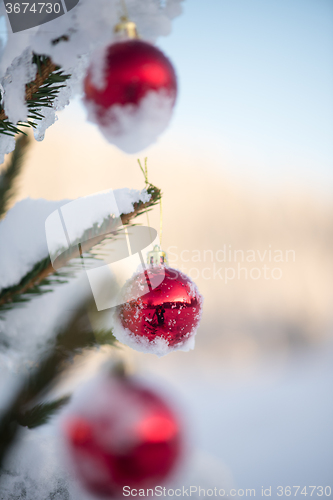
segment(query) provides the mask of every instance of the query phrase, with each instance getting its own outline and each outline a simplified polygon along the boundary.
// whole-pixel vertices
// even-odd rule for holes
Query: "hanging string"
[[[162,205],[162,196],[160,199],[160,245],[162,249],[162,224],[163,220]]]
[[[128,18],[128,12],[126,2],[125,0],[121,0],[122,8],[123,8],[124,16],[127,20]]]
[[[149,184],[148,177],[148,171],[147,162],[148,158],[146,157],[144,160],[144,168],[142,167],[140,159],[137,159],[137,161],[144,176],[146,186],[150,185]],[[148,211],[146,211],[147,220],[147,224],[149,229],[149,234],[151,242],[152,242],[151,227],[149,221]]]
[[[123,13],[124,14],[120,16],[120,22],[116,25],[114,29],[115,33],[120,33],[124,32],[126,33],[128,38],[131,39],[135,39],[139,38],[138,32],[137,31],[136,24],[132,21],[129,20],[128,13],[127,5],[125,0],[121,0],[120,2],[122,7]]]
[[[159,245],[155,245],[152,251],[148,252],[147,256],[148,260],[148,264],[156,263],[154,265],[168,265],[167,254],[161,250],[163,230],[163,215],[162,200],[162,196],[160,193],[160,224],[159,241]],[[148,179],[148,169],[147,162],[148,158],[146,156],[144,163],[144,168],[141,163],[141,162],[138,158],[137,161],[144,176],[146,188],[153,187],[150,183]],[[146,211],[147,221],[151,243],[153,243],[151,232],[151,227],[149,222],[148,211]]]
[[[145,160],[145,164],[144,162],[145,167],[143,168],[139,159],[137,159],[138,163],[143,174],[144,176],[146,186],[147,185],[149,184],[148,177],[148,171],[147,162],[148,158],[147,157],[143,160]]]

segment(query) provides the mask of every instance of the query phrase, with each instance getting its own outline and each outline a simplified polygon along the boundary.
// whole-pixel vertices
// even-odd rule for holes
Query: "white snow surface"
[[[37,140],[43,140],[46,128],[55,122],[55,112],[64,108],[75,94],[82,91],[82,84],[91,55],[96,49],[104,47],[118,39],[118,35],[114,35],[114,28],[122,14],[121,3],[117,0],[80,0],[79,4],[68,13],[54,20],[40,26],[23,31],[18,34],[12,33],[5,11],[5,4],[0,2],[0,15],[5,16],[7,24],[7,43],[1,52],[0,69],[0,84],[4,91],[5,110],[13,122],[26,119],[27,111],[24,99],[25,83],[34,79],[37,70],[31,61],[32,53],[48,56],[68,74],[72,75],[66,86],[60,92],[53,107],[53,115],[47,110],[43,123],[38,125],[36,136]],[[181,0],[166,0],[163,4],[155,0],[126,0],[129,18],[137,24],[138,30],[142,39],[153,42],[160,36],[166,36],[170,33],[172,19],[181,14]],[[14,142],[10,142],[11,150],[7,137],[0,135],[0,163],[3,162],[4,155],[14,148]],[[69,41],[61,41],[56,44],[51,43],[64,35],[68,37]],[[45,110],[39,110],[43,115]]]
[[[185,408],[184,417],[192,429],[192,451],[188,468],[175,484],[170,484],[170,488],[195,486],[203,488],[224,488],[230,498],[230,488],[256,488],[256,497],[262,497],[260,488],[272,486],[272,498],[278,498],[275,493],[279,485],[306,485],[309,494],[309,484],[326,486],[332,484],[333,447],[332,424],[333,411],[332,388],[333,375],[332,360],[332,344],[324,345],[307,352],[278,360],[273,353],[267,355],[263,363],[258,365],[255,372],[241,372],[237,378],[214,354],[203,363],[199,363],[189,355],[156,360],[152,357],[142,357],[142,369],[146,378],[152,382],[161,382],[161,390],[168,386],[168,390],[180,400]],[[23,430],[18,443],[5,466],[6,472],[1,479],[0,500],[88,500],[92,499],[69,474],[67,466],[60,448],[60,438],[57,426],[60,415],[46,425],[33,430]],[[198,490],[191,498],[199,498]]]
[[[194,349],[195,345],[195,335],[198,327],[197,327],[187,334],[185,339],[180,343],[174,346],[170,346],[168,342],[161,337],[156,337],[154,341],[150,341],[145,337],[140,337],[134,334],[128,329],[123,327],[120,321],[116,311],[115,311],[112,318],[112,323],[113,333],[119,342],[128,346],[137,351],[149,354],[156,354],[159,358],[177,350],[187,352]]]
[[[68,320],[74,310],[91,297],[91,291],[86,272],[82,272],[81,263],[74,259],[71,269],[73,276],[66,277],[67,283],[52,286],[52,292],[40,295],[29,301],[1,314],[0,321],[0,394],[5,394],[13,381],[13,373],[24,375],[52,345],[57,332]],[[50,201],[41,199],[35,200],[28,198],[16,204],[7,214],[4,220],[0,222],[0,290],[18,283],[24,275],[31,270],[36,263],[48,256],[48,250],[45,233],[45,221],[50,214],[62,207],[71,205],[72,200]],[[86,212],[86,218],[77,218],[77,227],[72,224],[71,229],[78,234],[88,228],[94,223],[100,224],[109,213],[109,205],[106,201],[107,193],[113,193],[120,213],[130,213],[133,209],[133,204],[139,200],[147,201],[150,195],[144,190],[131,190],[126,188],[96,194],[77,200],[81,208],[88,203],[90,214]]]
[[[1,81],[4,95],[4,109],[7,116],[10,121],[16,124],[20,120],[27,120],[27,107],[25,101],[25,85],[33,80],[34,80],[37,70],[37,66],[31,63],[32,54],[31,50],[26,49],[23,54],[15,59],[7,70],[5,75]]]
[[[83,488],[73,474],[71,467],[68,467],[68,457],[61,448],[62,440],[55,422],[33,430],[22,430],[20,440],[6,464],[6,470],[1,479],[0,500],[8,500],[12,498],[16,500],[96,500],[96,496],[93,496]],[[195,483],[206,489],[213,487],[224,488],[228,491],[234,486],[230,470],[222,461],[200,449],[193,449],[187,464],[182,469],[180,474],[166,485],[167,488],[188,488]],[[191,497],[195,499],[199,497],[198,493],[192,493]],[[124,497],[112,497],[116,500]]]
[[[74,200],[67,200],[53,201],[27,198],[17,203],[7,214],[4,220],[0,222],[0,290],[18,283],[24,275],[30,271],[36,263],[49,255],[45,232],[45,222],[52,213],[62,207],[62,214],[66,211],[67,207],[74,206],[76,201],[79,211],[74,211],[70,221],[70,233],[72,237],[72,241],[77,238],[94,224],[100,225],[106,217],[110,215],[110,204],[107,200],[114,194],[117,209],[116,215],[129,213],[133,211],[133,204],[141,200],[146,203],[150,197],[146,190],[132,190],[126,188],[115,190],[110,190]],[[52,251],[56,251],[57,240],[54,238]],[[65,224],[67,222],[64,215]],[[61,246],[61,241],[57,243]]]
[[[72,315],[74,310],[80,307],[83,302],[91,299],[92,292],[86,272],[82,272],[81,262],[74,259],[69,267],[72,274],[66,278],[66,283],[52,285],[52,292],[36,296],[31,300],[21,304],[10,310],[0,313],[0,406],[5,405],[7,399],[13,392],[13,386],[34,366],[53,344],[55,336]],[[0,289],[16,284],[38,261],[47,257],[48,251],[45,233],[45,219],[55,210],[67,204],[73,200],[52,201],[27,199],[20,202],[11,209],[4,220],[0,222]],[[133,209],[133,203],[140,200],[147,201],[149,196],[145,190],[120,189],[113,191],[120,213],[130,213]],[[100,201],[105,200],[106,192],[79,199],[82,205],[86,201],[96,200],[95,211],[93,209],[90,217],[85,222],[78,218],[78,227],[80,231],[88,228],[92,222],[100,223],[108,213],[109,205],[105,204],[106,208],[104,212]],[[91,264],[95,265],[96,261],[92,260]],[[104,326],[110,329],[110,324]]]
[[[98,113],[98,108],[93,103],[85,101],[85,104],[88,111],[88,120],[98,125],[101,132],[108,142],[115,145],[128,154],[132,154],[140,151],[156,141],[158,137],[167,127],[171,119],[174,102],[174,98],[169,96],[163,91],[150,91],[140,100],[139,104],[114,105],[108,109],[101,119]]]
[[[62,426],[68,415],[78,414],[87,417],[99,414],[108,414],[113,405],[121,405],[120,410],[124,416],[124,420],[117,423],[120,427],[119,437],[123,439],[122,426],[126,424],[126,419],[133,422],[143,412],[144,408],[136,408],[133,412],[133,400],[126,400],[122,394],[117,396],[117,387],[111,397],[105,397],[106,393],[111,395],[107,372],[110,367],[108,363],[94,376],[77,386],[68,405],[46,425],[32,430],[22,429],[18,442],[12,450],[5,464],[5,472],[1,479],[0,500],[7,500],[12,497],[19,500],[92,500],[97,497],[91,495],[82,487],[73,470],[73,464],[62,433]],[[167,482],[162,484],[167,488],[187,488],[194,484],[204,488],[219,487],[228,490],[234,486],[230,470],[222,461],[198,448],[196,440],[192,439],[190,430],[191,426],[187,420],[183,406],[178,404],[178,399],[171,389],[167,389],[163,379],[144,376],[136,378],[138,382],[160,395],[170,406],[176,414],[181,424],[184,443],[184,454],[177,468]],[[199,498],[198,494],[192,493],[192,498]]]

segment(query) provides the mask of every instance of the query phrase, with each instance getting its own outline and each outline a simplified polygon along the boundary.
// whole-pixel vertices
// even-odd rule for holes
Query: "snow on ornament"
[[[175,71],[171,63],[161,50],[149,43],[138,39],[130,39],[117,42],[107,47],[93,57],[84,82],[84,99],[88,112],[88,120],[98,124],[100,130],[107,140],[127,153],[135,153],[155,142],[158,136],[166,129],[171,117],[177,94],[177,81]]]
[[[122,375],[115,376],[103,375],[92,381],[70,404],[62,418],[61,427],[67,453],[77,478],[85,489],[97,497],[107,497],[122,496],[124,486],[131,488],[151,488],[165,483],[177,470],[182,461],[184,453],[184,441],[180,423],[176,415],[164,398],[138,380]]]
[[[153,252],[148,253],[148,267],[136,273],[126,284],[123,291],[123,303],[117,307],[114,316],[114,334],[119,341],[139,351],[155,354],[159,356],[165,355],[174,350],[180,350],[187,351],[194,348],[194,338],[201,318],[203,299],[193,281],[186,275],[180,271],[167,266],[166,254],[156,245]],[[146,290],[148,285],[149,292],[142,295],[142,290]]]

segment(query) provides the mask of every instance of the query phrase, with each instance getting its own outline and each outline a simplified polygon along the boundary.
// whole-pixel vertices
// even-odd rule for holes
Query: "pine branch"
[[[96,345],[96,340],[92,331],[89,325],[89,321],[87,317],[87,305],[84,306],[71,318],[67,325],[57,336],[54,348],[41,361],[35,371],[31,373],[13,398],[11,404],[3,413],[0,417],[0,468],[8,451],[15,440],[21,422],[24,422],[24,416],[30,416],[26,412],[33,402],[42,397],[46,391],[50,389],[55,379],[65,367],[68,360],[72,358],[74,354],[84,348]],[[31,412],[29,423],[35,425],[39,423],[35,421],[39,410],[35,410],[33,420]]]
[[[31,409],[26,410],[19,414],[17,418],[17,423],[21,426],[30,428],[35,428],[42,425],[46,424],[55,413],[68,403],[70,398],[68,395],[55,401],[51,402],[42,403],[38,404]]]
[[[98,345],[111,345],[115,347],[116,347],[117,340],[113,334],[113,330],[100,329],[102,330],[95,330],[94,332],[94,336]]]
[[[86,303],[71,317],[67,324],[57,335],[54,346],[40,362],[34,372],[29,375],[13,398],[9,407],[0,416],[0,471],[4,459],[15,440],[20,426],[25,426],[33,428],[44,424],[69,401],[69,395],[50,403],[35,403],[35,401],[43,397],[53,386],[59,375],[63,372],[74,355],[81,352],[85,349],[105,344],[113,345],[117,342],[111,330],[101,330],[94,333],[89,320],[87,311],[93,308],[94,304]],[[118,373],[122,373],[124,368],[120,360],[113,370]]]
[[[54,270],[49,257],[46,257],[35,264],[31,271],[24,276],[18,284],[1,290],[0,293],[0,309],[5,310],[19,302],[24,302],[29,300],[26,294],[34,294],[45,293],[52,290],[46,288],[46,286],[52,285],[54,281],[50,281],[50,275],[60,280],[64,275]],[[82,253],[88,253],[97,245],[106,239],[114,230],[114,220],[111,216],[105,220],[101,226],[96,225],[86,231],[80,239],[84,241],[81,246]],[[123,225],[129,225],[131,221],[143,213],[148,209],[157,204],[161,196],[161,190],[150,184],[146,191],[152,196],[146,204],[141,201],[134,204],[134,210],[130,213],[121,215]],[[79,247],[74,244],[72,248],[62,254],[61,259],[58,263],[58,267],[65,267],[73,259],[80,257]]]
[[[27,136],[21,136],[16,142],[15,149],[11,155],[9,163],[3,170],[0,174],[0,220],[7,211],[9,203],[14,193],[14,186],[16,179],[22,170],[23,162],[30,140]]]
[[[17,423],[21,426],[31,428],[35,428],[45,424],[64,406],[69,402],[70,398],[69,395],[50,402],[39,403],[31,407],[21,410],[17,417]],[[108,345],[116,347],[117,340],[114,336],[112,330],[101,329],[103,330],[91,331],[91,337],[86,336],[81,344],[76,346],[73,350],[92,348],[103,345]],[[61,363],[62,368],[66,369],[65,359]],[[67,357],[72,357],[73,354],[71,349],[71,354]]]
[[[45,117],[39,112],[42,107],[52,108],[55,99],[58,95],[61,88],[65,87],[66,80],[70,79],[70,75],[65,74],[61,69],[53,63],[51,59],[45,56],[41,56],[34,54],[33,61],[37,66],[37,71],[35,79],[26,85],[26,89],[25,98],[28,109],[28,118],[26,122],[20,121],[15,125],[9,121],[3,107],[0,105],[0,134],[9,135],[13,136],[19,133],[26,135],[19,127],[36,127],[36,121],[42,120]]]
[[[53,279],[48,279],[49,274],[48,271],[51,265],[50,258],[46,257],[35,264],[31,271],[26,274],[17,285],[2,289],[0,292],[0,310],[6,310],[19,303],[26,302],[30,299],[28,295],[33,295],[47,293],[52,291],[52,288],[47,288],[57,283],[66,282],[66,277],[70,275],[69,271],[65,272],[57,272],[53,270]]]
[[[17,421],[20,426],[31,428],[35,428],[45,424],[64,406],[69,402],[71,396],[65,396],[54,401],[49,402],[39,403],[32,407],[21,411],[21,412],[17,417]],[[101,330],[93,330],[93,337],[89,340],[85,346],[81,345],[82,348],[94,347],[104,345],[109,345],[116,347],[117,340],[114,336],[112,330],[101,329]]]

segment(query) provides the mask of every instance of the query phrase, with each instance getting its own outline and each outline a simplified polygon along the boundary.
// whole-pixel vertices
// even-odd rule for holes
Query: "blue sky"
[[[232,164],[233,169],[241,174],[250,168],[254,176],[273,180],[285,176],[286,181],[299,179],[321,188],[333,187],[333,2],[326,0],[204,0],[189,0],[184,2],[184,14],[175,20],[172,35],[159,40],[159,45],[171,58],[177,69],[180,85],[180,95],[173,124],[174,132],[187,137],[187,147],[194,146],[200,140],[209,144],[209,149],[219,156],[222,164]],[[223,152],[227,154],[229,160],[224,163]]]

